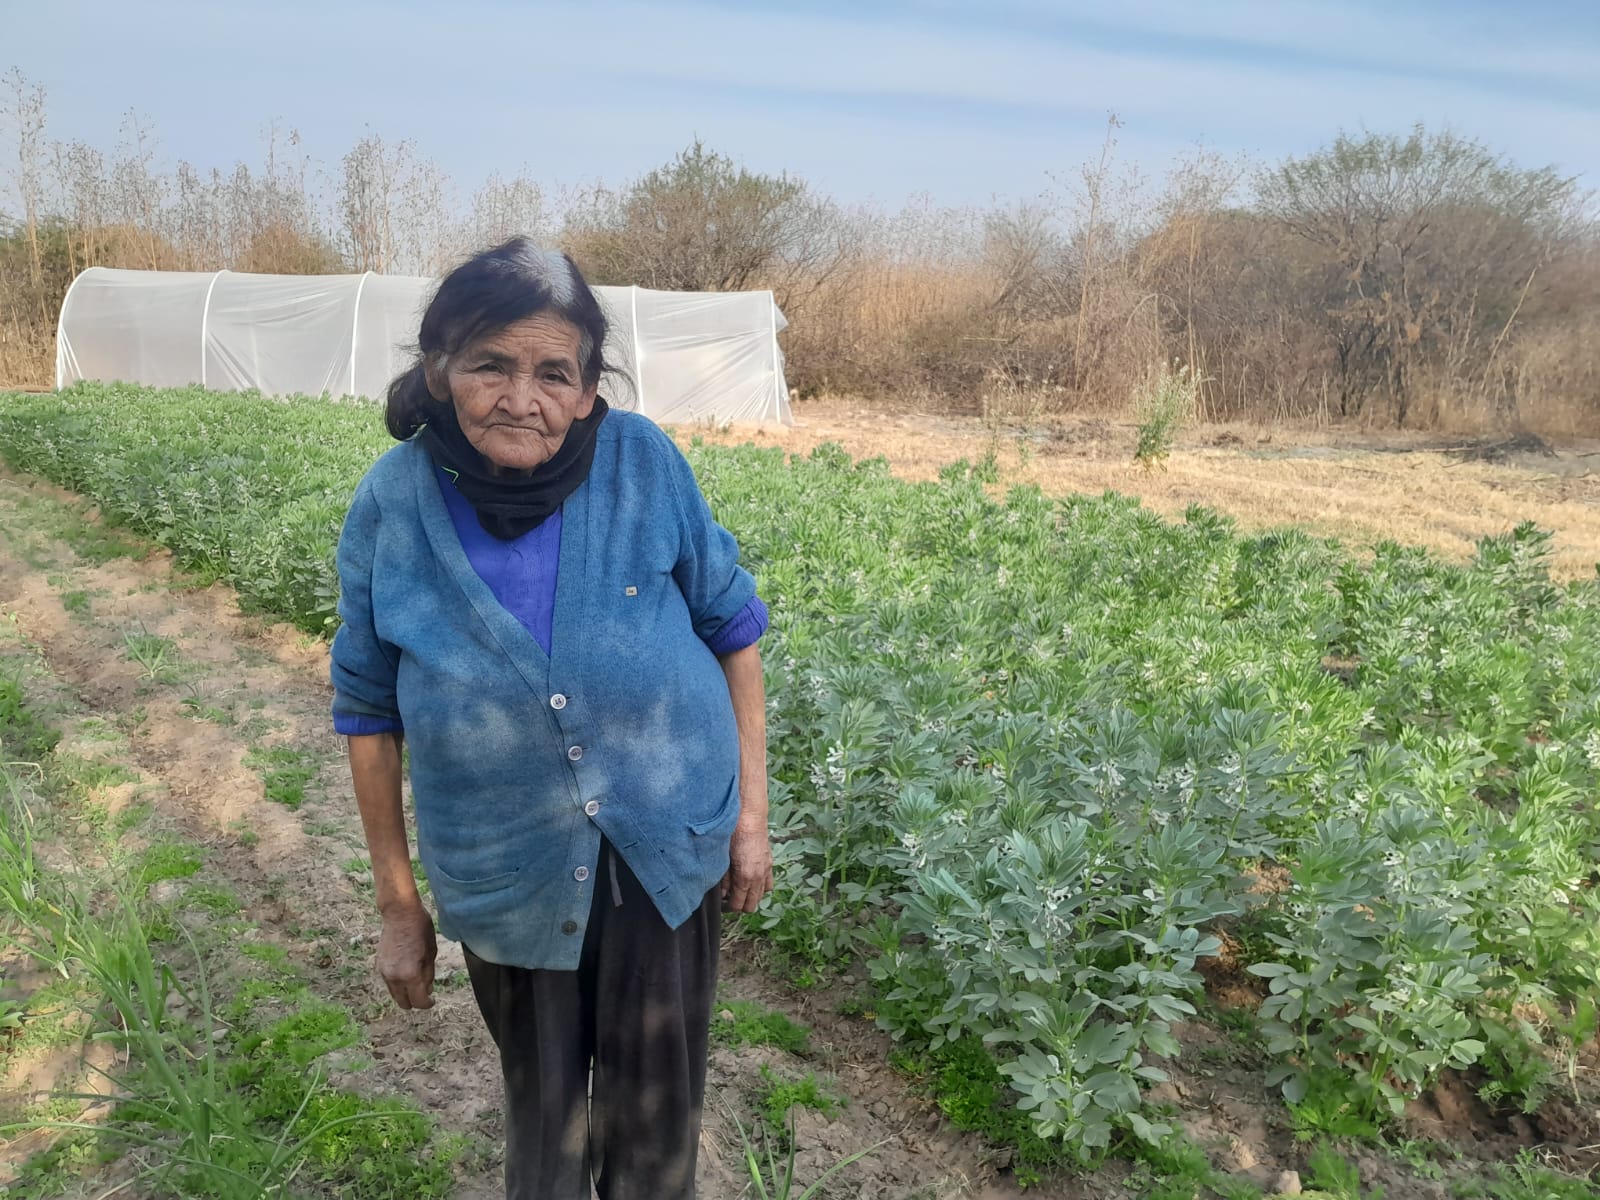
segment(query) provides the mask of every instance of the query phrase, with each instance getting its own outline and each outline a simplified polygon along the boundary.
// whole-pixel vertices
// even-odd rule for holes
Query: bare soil
[[[988,422],[975,418],[869,408],[836,399],[797,403],[795,426],[682,426],[677,435],[725,444],[753,443],[805,454],[824,442],[837,442],[855,457],[884,456],[897,475],[912,480],[934,480],[943,466],[963,458],[976,463],[992,452],[1001,472],[1000,490],[1016,484],[1034,484],[1050,494],[1119,492],[1138,496],[1152,510],[1178,519],[1190,505],[1207,506],[1232,517],[1247,531],[1292,525],[1343,541],[1358,552],[1387,539],[1421,546],[1459,562],[1471,557],[1479,537],[1506,532],[1525,519],[1555,532],[1550,571],[1559,579],[1592,578],[1600,561],[1600,439],[1549,446],[1556,456],[1503,439],[1245,425],[1201,425],[1184,432],[1163,464],[1148,470],[1132,460],[1137,430],[1130,423],[1097,418]],[[1486,451],[1489,461],[1471,461],[1474,449]]]

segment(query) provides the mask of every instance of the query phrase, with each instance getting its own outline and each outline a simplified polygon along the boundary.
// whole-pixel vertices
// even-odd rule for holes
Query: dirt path
[[[338,1082],[368,1093],[410,1095],[449,1129],[479,1137],[487,1150],[461,1180],[457,1195],[467,1200],[499,1195],[500,1096],[496,1054],[475,1010],[458,946],[442,942],[436,1008],[409,1014],[394,1008],[371,966],[377,926],[342,743],[329,726],[326,646],[288,629],[241,615],[230,589],[183,590],[163,552],[93,561],[74,552],[72,543],[96,545],[79,500],[46,484],[0,475],[0,608],[38,650],[51,673],[85,711],[125,732],[131,760],[165,819],[206,851],[208,864],[227,878],[263,935],[281,946],[322,997],[347,1007],[365,1027],[372,1066]],[[740,1141],[727,1109],[752,1123],[765,1068],[787,1080],[814,1074],[846,1103],[832,1119],[797,1109],[798,1178],[805,1183],[850,1154],[873,1148],[824,1194],[883,1200],[931,1200],[967,1196],[999,1200],[1019,1195],[971,1139],[955,1133],[885,1065],[889,1046],[869,1025],[775,983],[755,966],[747,946],[726,947],[722,1002],[755,1001],[809,1025],[811,1045],[803,1057],[769,1047],[717,1048],[713,1055],[701,1174],[702,1196],[727,1200],[744,1194]],[[266,798],[263,757],[307,776],[296,812]],[[1072,1183],[1058,1197],[1089,1195]]]

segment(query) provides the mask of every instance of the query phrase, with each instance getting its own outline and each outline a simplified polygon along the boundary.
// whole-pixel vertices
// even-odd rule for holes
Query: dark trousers
[[[590,1200],[591,1178],[601,1200],[692,1200],[704,1092],[710,1015],[716,986],[721,904],[716,888],[681,928],[669,929],[626,864],[603,843],[580,965],[576,971],[536,970],[490,964],[466,950],[466,962],[477,1003],[500,1052],[506,1095],[506,1193],[508,1200]]]

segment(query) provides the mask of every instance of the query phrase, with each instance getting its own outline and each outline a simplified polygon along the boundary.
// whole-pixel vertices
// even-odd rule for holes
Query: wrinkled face
[[[574,324],[553,312],[538,313],[468,343],[441,368],[433,364],[426,369],[430,391],[438,401],[452,401],[465,437],[492,466],[510,474],[530,471],[550,459],[563,443],[573,421],[591,415],[598,386],[584,384],[580,372],[580,331]]]

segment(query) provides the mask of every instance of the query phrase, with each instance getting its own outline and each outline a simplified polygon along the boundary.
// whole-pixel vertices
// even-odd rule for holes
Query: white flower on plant
[[[826,757],[827,774],[830,781],[838,786],[842,786],[846,781],[847,771],[844,763],[845,753],[842,745],[836,743],[828,749]]]

